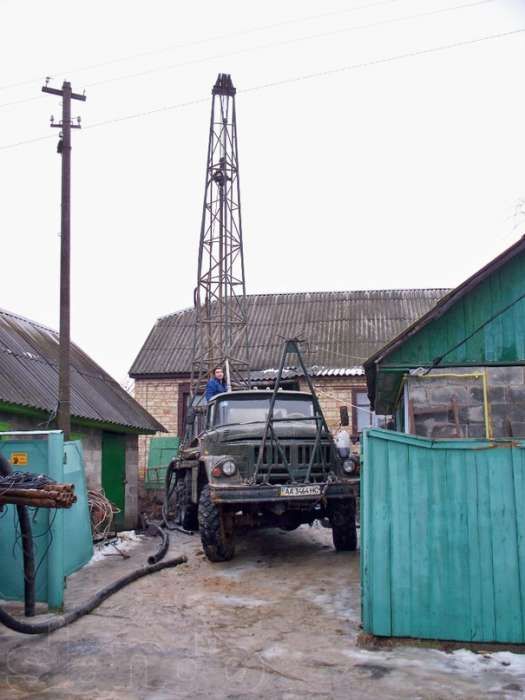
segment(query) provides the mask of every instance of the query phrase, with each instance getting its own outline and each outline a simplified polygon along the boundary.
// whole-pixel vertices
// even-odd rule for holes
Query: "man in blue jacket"
[[[224,373],[222,367],[214,367],[213,376],[208,380],[206,388],[205,394],[206,402],[216,395],[227,391],[226,386],[224,380]]]

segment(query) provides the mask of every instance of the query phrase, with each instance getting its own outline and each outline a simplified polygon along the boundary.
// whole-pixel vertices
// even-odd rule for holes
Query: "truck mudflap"
[[[321,499],[348,499],[356,496],[353,482],[333,482],[335,483],[307,484],[294,484],[272,485],[267,484],[247,485],[234,485],[226,487],[210,485],[210,493],[212,502],[219,504],[235,504],[265,502],[278,502],[295,501],[316,503]]]

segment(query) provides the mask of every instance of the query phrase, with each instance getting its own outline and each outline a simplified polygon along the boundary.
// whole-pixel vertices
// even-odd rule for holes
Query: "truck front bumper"
[[[354,482],[336,482],[327,484],[319,484],[305,485],[301,484],[293,485],[267,485],[263,484],[251,485],[234,485],[226,487],[210,484],[210,495],[213,502],[219,504],[239,504],[269,502],[288,502],[315,503],[322,499],[348,499],[355,496]],[[300,491],[302,486],[320,486],[320,493],[305,493]],[[289,492],[291,487],[297,487],[297,492],[293,494]]]

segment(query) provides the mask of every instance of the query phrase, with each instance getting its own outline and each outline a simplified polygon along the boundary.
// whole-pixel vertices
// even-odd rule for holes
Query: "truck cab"
[[[357,545],[355,518],[355,464],[350,460],[342,461],[313,395],[307,392],[281,390],[277,392],[261,390],[246,390],[218,394],[206,405],[204,428],[182,452],[174,467],[178,484],[179,518],[187,529],[199,529],[205,553],[212,562],[230,559],[234,554],[234,532],[240,527],[277,527],[288,531],[317,520],[332,528],[334,545],[338,549],[353,550]],[[271,422],[267,418],[271,409]]]

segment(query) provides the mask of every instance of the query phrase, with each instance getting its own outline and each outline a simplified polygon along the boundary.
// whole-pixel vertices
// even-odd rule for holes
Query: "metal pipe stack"
[[[46,483],[39,484],[35,487],[24,484],[2,483],[8,480],[0,478],[0,506],[11,504],[21,506],[26,506],[36,508],[69,508],[76,502],[77,498],[74,492],[74,484]]]

